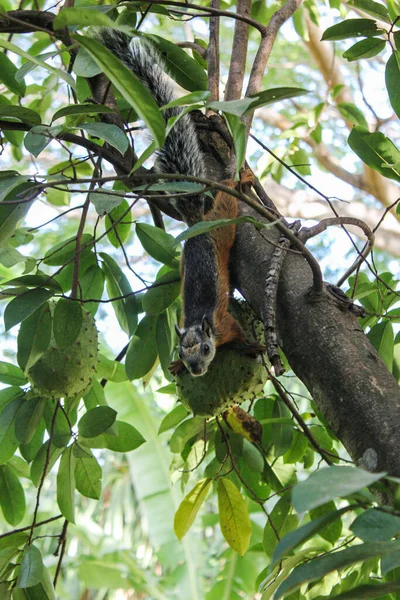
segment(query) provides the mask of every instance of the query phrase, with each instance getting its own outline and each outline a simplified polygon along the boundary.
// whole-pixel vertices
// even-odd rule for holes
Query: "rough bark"
[[[400,387],[362,331],[352,313],[339,308],[329,293],[324,293],[318,301],[313,301],[309,295],[312,279],[310,268],[302,257],[292,252],[285,257],[278,294],[278,331],[282,348],[293,370],[306,386],[333,431],[342,442],[357,465],[372,471],[386,471],[392,475],[400,476]],[[263,295],[259,290],[264,290],[270,257],[274,247],[267,240],[277,241],[277,233],[272,229],[257,231],[251,224],[239,226],[233,258],[233,269],[236,286],[260,317],[263,310]],[[247,213],[251,210],[243,206],[242,211]]]

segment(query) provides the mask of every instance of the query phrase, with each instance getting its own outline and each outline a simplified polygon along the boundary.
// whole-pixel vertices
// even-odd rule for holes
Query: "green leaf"
[[[235,115],[238,117],[242,117],[247,113],[259,107],[263,106],[286,99],[288,99],[309,93],[308,91],[302,88],[286,87],[281,87],[262,91],[253,96],[244,98],[240,100],[234,100],[221,102],[217,101],[210,102],[205,105],[207,107],[217,111],[221,111],[225,114]]]
[[[58,119],[67,116],[72,116],[92,114],[101,114],[113,112],[111,108],[107,106],[88,103],[89,104],[70,105],[62,108],[56,111],[52,117],[51,122],[53,122]]]
[[[51,289],[58,292],[62,292],[62,289],[58,282],[47,274],[37,270],[35,274],[23,275],[19,277],[14,278],[4,283],[4,285],[16,286],[33,287],[43,287]]]
[[[46,252],[43,261],[47,266],[60,266],[71,260],[76,255],[76,236],[74,236],[57,244]],[[83,233],[81,240],[81,247],[90,247],[93,242],[93,235]]]
[[[90,193],[90,200],[99,215],[103,216],[118,206],[123,202],[124,198],[124,192],[113,191],[109,191],[103,188],[99,188]]]
[[[320,531],[341,517],[341,515],[350,510],[354,507],[348,506],[339,510],[331,512],[309,522],[295,530],[288,533],[280,540],[274,551],[271,563],[271,570],[280,562],[282,558],[292,552],[295,548],[304,543]]]
[[[249,545],[252,528],[246,504],[237,487],[228,478],[220,478],[218,481],[218,497],[219,517],[222,534],[232,549],[238,552],[243,557]]]
[[[387,9],[384,5],[373,0],[349,0],[348,3],[350,6],[354,6],[360,9],[364,12],[376,18],[389,24],[391,24],[391,19]]]
[[[127,278],[114,260],[108,255],[104,253],[99,253],[104,262],[103,267],[106,280],[107,291],[110,298],[116,298],[122,296],[126,296],[118,300],[113,300],[112,305],[121,328],[129,335],[133,334],[137,325],[137,317],[140,307],[137,301]]]
[[[33,436],[41,421],[46,403],[46,398],[35,397],[23,402],[16,415],[15,426],[15,433],[18,443],[27,444],[32,440]]]
[[[60,510],[64,517],[69,521],[75,523],[75,510],[74,502],[75,480],[75,470],[76,458],[72,450],[72,446],[70,446],[63,451],[57,475],[57,502]]]
[[[0,361],[0,382],[8,385],[15,386],[19,386],[24,385],[28,382],[24,374],[20,368],[10,363],[4,361]]]
[[[15,297],[6,307],[4,314],[5,331],[7,331],[31,315],[40,307],[47,302],[47,300],[53,296],[53,292],[47,290],[42,288],[38,288],[29,291],[20,296]]]
[[[292,500],[294,508],[300,513],[318,506],[338,497],[345,497],[371,484],[385,476],[385,473],[371,473],[354,467],[346,466],[332,466],[315,472],[305,481],[295,485],[292,492]]]
[[[298,589],[305,583],[315,581],[321,579],[330,572],[342,569],[357,562],[364,561],[370,558],[380,557],[393,552],[400,547],[398,544],[391,542],[377,542],[373,544],[364,544],[350,547],[342,551],[315,558],[295,568],[286,580],[279,587],[274,597],[278,599]]]
[[[365,600],[377,598],[382,598],[387,599],[396,597],[398,596],[394,593],[400,589],[400,582],[395,582],[375,584],[367,584],[361,585],[350,590],[334,596],[331,600]]]
[[[263,546],[267,556],[272,557],[275,548],[279,541],[277,534],[282,539],[287,533],[296,529],[298,522],[298,517],[293,514],[293,509],[290,502],[290,494],[284,494],[278,501],[270,514],[270,518],[265,525],[263,537]]]
[[[178,539],[181,540],[190,529],[198,513],[200,508],[204,502],[212,484],[212,480],[206,478],[200,480],[190,492],[184,498],[177,510],[174,519],[174,530]]]
[[[304,434],[297,430],[294,430],[291,445],[290,447],[283,456],[283,460],[285,464],[294,464],[301,461],[308,447],[308,441]]]
[[[71,437],[71,431],[70,424],[64,411],[57,408],[57,412],[53,426],[54,413],[56,409],[56,403],[50,401],[45,404],[44,417],[46,424],[46,428],[49,435],[53,428],[52,442],[56,447],[65,448],[69,442]]]
[[[129,141],[125,133],[117,126],[113,124],[103,123],[91,123],[89,124],[80,125],[79,128],[84,130],[92,136],[100,138],[119,151],[123,155],[124,155],[129,146]]]
[[[4,52],[0,52],[0,81],[12,92],[18,96],[24,96],[26,87],[24,82],[18,82],[16,79],[17,68],[10,59]]]
[[[5,519],[10,525],[15,526],[21,522],[25,514],[26,505],[24,491],[18,478],[13,471],[8,465],[2,465],[0,468],[0,505]]]
[[[354,125],[359,125],[367,128],[368,124],[361,110],[357,108],[354,104],[350,103],[339,103],[337,106],[340,113],[346,120],[351,122]]]
[[[23,553],[21,562],[18,573],[17,584],[17,588],[28,588],[36,585],[41,581],[43,570],[43,562],[41,554],[38,548],[32,544],[25,546]]]
[[[181,283],[179,270],[175,269],[164,274],[157,278],[153,284],[144,295],[142,301],[143,308],[147,314],[154,315],[160,314],[168,308],[175,300],[179,296]]]
[[[24,397],[24,392],[19,387],[14,386],[10,387],[4,388],[0,390],[0,413],[4,408],[4,407],[17,397]]]
[[[127,239],[131,230],[132,218],[130,207],[128,202],[124,199],[114,208],[106,215],[105,222],[105,226],[108,230],[111,226],[113,228],[106,232],[109,240],[115,248],[119,248]]]
[[[390,102],[395,113],[400,119],[400,68],[399,63],[396,59],[396,55],[392,54],[389,59],[386,66],[385,73],[385,80]]]
[[[62,453],[64,448],[59,448],[52,444],[50,448],[48,459],[48,464],[47,461],[47,456],[49,444],[49,440],[47,440],[41,447],[34,459],[31,465],[30,477],[34,485],[38,487],[43,474],[44,469],[47,463],[46,473],[48,474]]]
[[[31,109],[20,106],[12,106],[0,104],[0,117],[2,118],[6,117],[6,119],[11,116],[12,120],[16,119],[28,125],[33,126],[41,124],[41,118],[38,113]],[[2,52],[0,56],[5,56]]]
[[[165,416],[160,425],[158,431],[158,435],[164,432],[176,427],[180,423],[188,416],[189,412],[182,404],[178,404],[177,406],[172,409],[172,411]]]
[[[86,302],[91,298],[101,300],[103,293],[105,280],[105,276],[101,268],[96,264],[94,264],[88,268],[80,279],[80,288],[82,300],[85,300],[84,308],[94,316],[96,313],[98,308],[99,302]]]
[[[15,434],[15,422],[17,413],[23,402],[23,398],[18,396],[4,408],[0,415],[0,464],[4,464],[12,457],[18,445],[18,441]]]
[[[71,346],[77,339],[81,330],[83,315],[81,306],[78,302],[64,298],[60,298],[57,302],[55,307],[53,319],[53,332],[56,343],[60,350],[65,350]]]
[[[397,536],[400,531],[400,518],[387,512],[382,511],[378,509],[372,508],[365,511],[355,519],[350,528],[356,536],[366,542],[385,541]]]
[[[280,419],[280,422],[276,421],[272,431],[271,441],[274,445],[274,454],[276,457],[284,455],[289,449],[291,447],[294,431],[292,423],[289,423],[285,420],[291,417],[291,413],[284,403],[278,397],[275,400],[272,417],[275,419]]]
[[[127,375],[130,380],[138,379],[144,377],[150,370],[154,364],[157,358],[156,333],[156,327],[158,316],[145,316],[140,322],[133,337],[130,342],[126,357],[125,367]]]
[[[170,364],[174,346],[175,333],[172,324],[172,320],[170,315],[170,311],[165,311],[158,317],[156,328],[156,341],[157,351],[164,374],[167,379],[171,378],[168,368]]]
[[[370,19],[347,19],[336,24],[325,30],[322,36],[322,41],[334,41],[357,37],[371,37],[379,35],[384,31],[378,28],[376,22]]]
[[[221,227],[223,227],[234,224],[245,223],[252,223],[256,228],[260,229],[273,226],[273,223],[264,224],[257,221],[254,217],[248,216],[241,216],[234,219],[221,219],[214,221],[204,221],[197,223],[184,231],[175,238],[175,245],[177,245],[183,241]]]
[[[83,496],[99,500],[101,493],[102,485],[101,481],[102,477],[102,470],[96,459],[90,451],[89,449],[86,456],[76,458],[75,474],[76,484],[76,488]]]
[[[369,166],[377,171],[386,177],[400,181],[400,170],[396,166],[400,161],[400,152],[390,139],[380,132],[369,133],[365,128],[359,126],[355,126],[349,135],[348,142],[353,151]]]
[[[175,245],[175,238],[158,227],[143,223],[137,223],[136,230],[139,240],[147,253],[156,260],[165,264],[173,268],[177,268],[177,253]]]
[[[367,335],[370,341],[390,371],[391,371],[393,366],[394,346],[394,332],[392,323],[389,321],[383,321],[373,326]]]
[[[74,25],[85,27],[90,26],[109,27],[114,28],[116,23],[96,7],[85,7],[81,5],[77,7],[65,8],[60,11],[54,20],[53,25],[54,30],[62,29],[69,26]]]
[[[358,42],[349,48],[343,53],[343,57],[349,61],[349,62],[361,59],[365,59],[373,57],[377,55],[382,51],[383,51],[386,45],[386,41],[379,38],[367,38]],[[356,123],[361,125],[368,126],[361,123]]]
[[[84,438],[82,441],[85,445],[91,448],[107,448],[112,451],[125,453],[134,450],[140,446],[146,441],[137,429],[130,424],[120,421],[116,421],[117,431],[116,435],[103,434],[93,438]]]
[[[40,450],[43,444],[44,433],[45,429],[45,422],[43,418],[39,424],[33,436],[31,441],[27,444],[19,444],[19,450],[22,456],[25,460],[28,463],[32,462]]]
[[[77,87],[77,92],[79,88],[79,82],[82,86],[82,78],[89,78],[98,75],[102,72],[102,69],[92,57],[86,49],[80,46],[73,67],[73,72],[78,76]],[[90,94],[90,88],[87,89],[89,93],[84,93],[79,97],[80,101],[86,100]]]
[[[122,95],[136,111],[140,118],[144,120],[159,148],[163,145],[165,134],[165,122],[151,94],[131,71],[114,54],[93,38],[74,35],[73,38],[87,50],[106,75]]]
[[[125,367],[121,363],[107,358],[103,355],[99,353],[99,361],[96,370],[98,377],[102,379],[103,378],[109,381],[118,383],[121,382],[128,381],[128,378],[126,374]]]
[[[86,412],[82,417],[78,423],[78,429],[79,433],[82,437],[89,438],[95,437],[103,433],[112,426],[116,419],[117,412],[108,406],[98,406]]]
[[[193,92],[200,90],[208,90],[208,78],[203,68],[186,52],[181,48],[172,43],[167,40],[156,35],[149,35],[145,38],[149,38],[159,51],[166,65],[166,70],[175,80],[183,88]]]
[[[239,178],[239,173],[244,163],[246,151],[246,127],[238,116],[226,113],[225,118],[234,143],[234,147],[236,159],[236,169],[235,178]]]
[[[292,165],[295,170],[302,175],[311,175],[310,160],[309,156],[305,150],[301,148],[297,148],[295,151],[290,154],[290,157]]]
[[[0,246],[4,246],[7,241],[13,234],[18,223],[28,212],[39,192],[34,192],[31,197],[33,184],[32,182],[26,181],[26,177],[17,176],[14,174],[7,175],[0,178]],[[3,200],[5,202],[16,202],[12,204],[2,204]],[[27,200],[32,197],[32,200]]]
[[[53,67],[42,60],[38,59],[22,49],[18,46],[10,42],[0,38],[0,47],[2,47],[9,51],[14,53],[22,57],[36,65],[41,67],[48,71],[57,77],[63,79],[70,87],[75,88],[75,84],[74,80],[71,75],[58,68]]]
[[[332,522],[326,525],[318,532],[321,537],[329,542],[333,546],[337,541],[340,537],[343,529],[342,522],[341,520],[333,520]],[[313,509],[309,512],[311,520],[317,519],[326,515],[331,515],[336,509],[335,502],[331,501]]]
[[[25,594],[24,596],[15,596],[15,600],[56,600],[56,597],[52,581],[48,570],[43,566],[43,571],[41,581],[37,585],[21,590],[14,588],[14,595],[17,590],[18,593]]]

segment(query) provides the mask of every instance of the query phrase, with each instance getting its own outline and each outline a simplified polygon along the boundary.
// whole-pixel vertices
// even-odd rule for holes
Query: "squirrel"
[[[228,311],[230,284],[229,266],[230,252],[235,240],[236,225],[232,224],[188,239],[184,245],[181,264],[183,310],[181,327],[175,326],[179,341],[179,360],[170,363],[170,372],[176,375],[186,367],[193,377],[205,374],[216,353],[217,348],[228,343],[236,343],[241,350],[255,356],[264,349],[259,344],[248,342],[241,326]],[[149,90],[160,108],[175,99],[174,89],[168,77],[165,62],[153,44],[140,38],[133,38],[117,30],[101,28],[96,31],[96,38],[123,62]],[[156,172],[184,174],[205,178],[207,174],[205,159],[201,149],[195,126],[189,114],[185,114],[177,121],[167,137],[163,147],[158,151],[154,167]],[[175,206],[189,227],[203,220],[210,221],[236,218],[239,214],[237,198],[219,190],[211,203],[204,194],[195,194],[176,199]],[[162,111],[166,120],[181,113],[182,108],[174,107]],[[242,176],[242,183],[248,183],[252,180],[247,169]],[[234,189],[238,182],[229,179],[224,184]]]

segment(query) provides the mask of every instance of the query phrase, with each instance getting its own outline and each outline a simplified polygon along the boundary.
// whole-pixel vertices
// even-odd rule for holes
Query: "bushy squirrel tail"
[[[174,88],[169,77],[165,62],[162,56],[151,42],[142,38],[132,38],[124,33],[113,29],[101,28],[96,30],[96,38],[125,64],[140,80],[148,89],[159,107],[164,106],[176,98]],[[164,146],[158,151],[154,167],[157,172],[187,175],[204,178],[207,176],[204,156],[201,150],[195,126],[190,115],[186,114],[180,117],[165,140]],[[206,199],[202,194],[194,194],[176,200],[176,207],[187,224],[191,225],[203,219]],[[173,107],[162,112],[166,122],[170,117],[180,115],[183,110],[178,107]]]

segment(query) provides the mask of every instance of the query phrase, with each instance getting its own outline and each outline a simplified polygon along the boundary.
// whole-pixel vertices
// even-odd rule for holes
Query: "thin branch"
[[[232,55],[227,83],[225,91],[224,101],[240,99],[242,92],[244,77],[245,73],[248,44],[249,30],[249,24],[243,21],[236,20],[232,49]],[[248,17],[251,13],[251,0],[238,0],[236,13]]]
[[[262,38],[252,67],[246,92],[246,96],[250,96],[259,92],[262,88],[262,82],[268,60],[272,50],[277,34],[283,23],[293,15],[301,0],[288,0],[285,4],[274,13],[268,25],[262,33]],[[243,120],[249,133],[254,114],[254,109],[246,115]]]
[[[0,540],[4,538],[8,537],[21,532],[27,531],[32,529],[32,524],[21,528],[15,529],[0,535]],[[38,522],[35,523],[34,528],[36,528],[47,524],[59,519],[64,515],[60,514],[58,515],[42,521]]]
[[[208,73],[208,88],[210,92],[210,101],[219,101],[219,95],[220,68],[219,63],[219,35],[220,29],[219,16],[214,16],[210,18],[209,31],[209,44],[207,53]],[[216,9],[220,9],[220,0],[211,0],[210,6]]]
[[[58,556],[58,553],[61,545],[61,551],[60,556],[58,561],[54,578],[53,583],[54,588],[56,588],[57,582],[61,569],[62,563],[64,556],[66,547],[67,537],[67,530],[69,522],[65,519],[61,533],[59,537],[59,542],[56,551],[54,552],[54,556]]]

